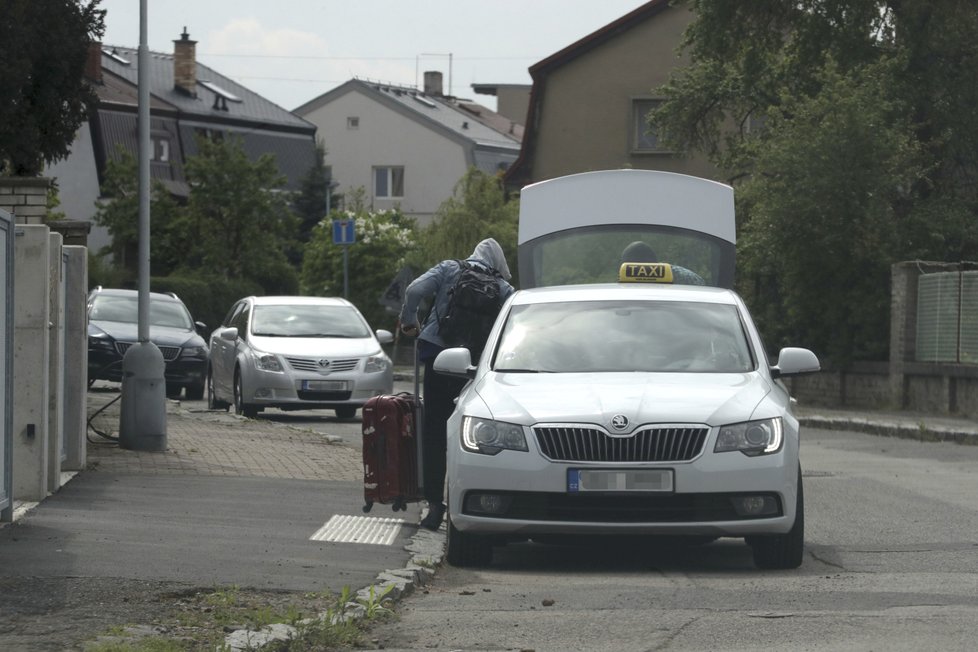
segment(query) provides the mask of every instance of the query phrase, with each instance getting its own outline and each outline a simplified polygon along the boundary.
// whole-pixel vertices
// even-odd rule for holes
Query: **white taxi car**
[[[788,393],[780,378],[819,370],[816,354],[801,348],[783,348],[776,363],[771,365],[746,305],[734,291],[718,287],[630,282],[671,280],[669,264],[623,264],[619,283],[541,287],[518,291],[505,303],[480,362],[474,366],[466,348],[445,349],[435,361],[436,371],[470,379],[448,424],[448,561],[461,566],[490,564],[494,546],[527,539],[543,540],[580,535],[681,535],[705,538],[744,537],[758,568],[794,568],[803,561],[804,507],[799,453],[799,428]]]

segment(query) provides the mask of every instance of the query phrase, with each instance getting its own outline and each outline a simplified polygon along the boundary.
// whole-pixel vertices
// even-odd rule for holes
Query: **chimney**
[[[176,90],[181,91],[196,98],[196,66],[195,51],[196,41],[190,40],[185,26],[180,40],[174,40],[174,86]]]
[[[103,83],[102,68],[101,62],[103,54],[102,49],[102,43],[98,41],[93,41],[89,43],[88,53],[84,73],[85,78],[90,81],[99,84]]]
[[[424,74],[424,94],[440,97],[443,95],[443,77],[441,72],[435,71],[426,71]]]

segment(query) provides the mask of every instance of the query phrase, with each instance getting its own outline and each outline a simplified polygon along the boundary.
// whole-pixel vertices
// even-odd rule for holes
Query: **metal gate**
[[[916,357],[917,361],[978,364],[978,271],[960,271],[923,274],[918,280]]]
[[[13,286],[14,240],[15,236],[13,215],[0,209],[0,287],[5,298],[0,309],[0,371],[0,522],[10,522],[13,518],[12,479],[12,410],[13,390],[12,377],[13,355]]]

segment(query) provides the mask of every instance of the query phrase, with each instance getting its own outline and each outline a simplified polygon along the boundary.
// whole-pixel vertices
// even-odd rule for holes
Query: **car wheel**
[[[167,398],[174,399],[178,399],[180,396],[183,389],[182,385],[167,383],[165,390]]]
[[[474,567],[487,566],[491,564],[493,551],[490,539],[477,535],[464,533],[455,528],[449,515],[448,521],[447,548],[447,562],[456,567]]]
[[[790,569],[799,567],[803,561],[804,545],[804,504],[801,471],[799,467],[797,486],[796,513],[794,525],[788,533],[781,535],[749,537],[748,542],[752,548],[755,565],[761,569]]]
[[[208,367],[205,385],[206,383],[207,403],[208,409],[217,410],[228,410],[229,404],[216,398],[216,394],[214,390],[211,369]]]
[[[344,406],[335,408],[335,413],[337,418],[346,420],[347,419],[351,419],[355,417],[357,411],[356,407],[348,406]]]
[[[205,389],[203,383],[199,384],[194,384],[185,386],[185,391],[186,399],[195,401],[203,399]]]
[[[236,414],[249,418],[256,418],[258,411],[255,406],[245,403],[243,399],[243,394],[240,373],[236,372],[234,379],[234,405]]]

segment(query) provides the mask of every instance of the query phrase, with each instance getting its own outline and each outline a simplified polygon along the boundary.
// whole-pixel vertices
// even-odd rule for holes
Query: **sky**
[[[471,84],[532,84],[529,67],[648,2],[645,0],[321,0],[147,0],[147,45],[150,50],[172,54],[174,42],[185,29],[196,42],[197,60],[290,111],[353,78],[422,88],[425,71],[442,71],[444,92],[496,109],[495,97],[475,94]],[[136,48],[140,44],[140,0],[102,0],[99,6],[106,10],[104,44]]]

